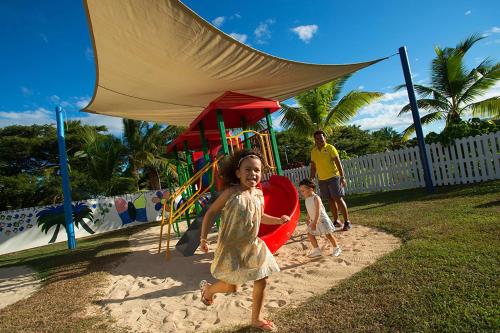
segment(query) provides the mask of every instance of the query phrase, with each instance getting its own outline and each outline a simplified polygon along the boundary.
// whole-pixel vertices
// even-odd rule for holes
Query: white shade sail
[[[307,90],[380,61],[386,58],[361,63],[338,65],[320,65],[295,62],[267,55],[237,41],[215,28],[177,0],[85,0],[92,35],[97,72],[94,96],[84,111],[126,118],[187,126],[196,118],[209,103],[227,91],[232,91],[282,101]]]

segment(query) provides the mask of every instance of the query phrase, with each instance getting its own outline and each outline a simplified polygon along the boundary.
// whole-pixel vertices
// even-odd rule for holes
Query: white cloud
[[[471,14],[473,12],[471,10],[467,10],[464,14],[465,16],[466,14],[466,16]]]
[[[53,95],[49,97],[49,100],[54,103],[59,103],[61,99],[60,98],[60,97],[56,95]]]
[[[500,27],[494,26],[492,28],[486,31],[482,34],[482,37],[487,37],[493,34],[500,33]]]
[[[245,43],[248,37],[246,34],[231,33],[228,35],[242,43]]]
[[[212,24],[217,27],[221,27],[223,24],[225,20],[225,17],[223,16],[219,16],[212,20]]]
[[[43,41],[44,41],[47,45],[49,41],[48,40],[47,36],[45,34],[41,33],[39,35]]]
[[[267,19],[266,21],[262,22],[260,22],[256,29],[255,28],[254,33],[257,39],[257,43],[262,44],[267,43],[265,42],[271,38],[271,33],[269,27],[271,25],[275,23],[275,19]]]
[[[318,26],[316,25],[305,25],[301,26],[298,26],[294,28],[290,29],[297,34],[300,39],[306,43],[309,43],[310,41],[318,30]]]
[[[33,91],[30,89],[26,87],[22,86],[20,89],[23,96],[28,97],[32,95],[33,95]]]
[[[95,58],[94,57],[93,49],[89,47],[87,47],[85,51],[85,55],[88,60],[91,61]]]
[[[121,136],[123,132],[123,119],[118,117],[114,117],[96,114],[90,114],[89,112],[88,116],[82,117],[72,117],[71,120],[80,120],[84,124],[88,125],[101,126],[103,125],[107,127],[108,131],[112,134],[116,136]],[[85,112],[81,114],[86,114]]]
[[[407,100],[408,100],[408,97],[407,90],[404,88],[397,91],[390,93],[386,93],[379,99],[377,100],[380,102],[387,102],[398,101],[402,99]]]
[[[357,87],[357,90],[363,90],[365,87],[362,85],[361,85]]]
[[[413,121],[411,111],[402,116],[398,116],[401,109],[409,102],[406,89],[404,89],[391,93],[384,94],[384,96],[375,102],[361,109],[356,116],[350,123],[361,126],[362,129],[369,130],[374,130],[388,126],[393,127],[397,130],[401,131],[410,125]],[[475,100],[478,101],[484,100],[496,96],[500,96],[500,82],[498,82],[485,94]],[[421,117],[428,112],[419,109]],[[467,118],[471,117],[471,113],[463,115]],[[432,129],[432,125],[425,127],[428,129]]]
[[[75,96],[71,97],[68,99],[63,99],[57,95],[53,95],[48,98],[50,102],[54,105],[56,105],[69,110],[72,111],[76,109],[76,110],[80,110],[87,106],[88,105],[90,101],[90,97],[88,96]]]
[[[500,39],[495,39],[497,40],[491,40],[485,43],[485,45],[499,44],[500,43]]]
[[[51,112],[44,108],[36,108],[38,109],[20,112],[8,111],[0,111],[0,127],[3,127],[13,125],[31,125],[36,124],[38,125],[56,123],[55,112]]]
[[[237,19],[241,19],[241,15],[239,13],[235,13],[232,17],[231,15],[231,20],[233,17]]]
[[[44,108],[36,108],[38,109],[19,112],[9,111],[10,112],[0,111],[0,127],[15,125],[23,125],[27,126],[35,124],[37,125],[52,124],[56,124],[56,116],[55,111],[50,111]],[[81,116],[72,116],[63,112],[63,117],[72,120],[80,120],[83,124],[100,126],[101,125],[105,125],[108,129],[109,132],[117,136],[122,136],[123,128],[122,118],[113,117],[95,114],[88,114],[88,116],[83,116],[87,113],[81,113]]]
[[[80,110],[86,107],[90,102],[90,98],[88,97],[77,97],[77,99],[74,105]]]
[[[362,129],[369,130],[375,130],[380,128],[389,126],[401,130],[405,128],[412,123],[412,119],[411,112],[398,118],[398,114],[402,107],[408,103],[407,91],[404,89],[394,92],[385,94],[375,102],[368,105],[361,109],[356,116],[350,123],[361,126]]]
[[[496,26],[492,27],[489,31],[488,29],[487,33],[500,33],[500,27],[497,27]]]

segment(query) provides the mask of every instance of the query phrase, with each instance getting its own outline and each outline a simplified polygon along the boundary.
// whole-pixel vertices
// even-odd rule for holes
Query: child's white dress
[[[313,195],[305,199],[305,205],[312,224],[316,215],[316,211],[315,198],[317,197],[320,201],[320,207],[319,220],[316,226],[316,230],[312,230],[309,224],[308,228],[308,232],[312,235],[317,236],[326,235],[334,232],[335,228],[331,220],[327,214],[325,208],[318,195],[314,193]]]

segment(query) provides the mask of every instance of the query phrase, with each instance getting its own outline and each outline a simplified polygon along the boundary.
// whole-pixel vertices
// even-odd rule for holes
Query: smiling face
[[[303,198],[307,198],[311,196],[314,190],[310,187],[305,185],[300,185],[299,187],[299,191],[301,195]]]
[[[241,162],[239,169],[236,170],[236,175],[240,181],[240,185],[245,188],[253,188],[257,186],[261,180],[261,162],[259,158],[253,157],[245,157]]]

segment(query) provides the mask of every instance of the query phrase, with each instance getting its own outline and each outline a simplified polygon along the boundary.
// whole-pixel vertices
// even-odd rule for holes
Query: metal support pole
[[[217,121],[221,139],[221,142],[223,150],[224,155],[228,155],[229,154],[229,150],[227,142],[226,133],[223,116],[222,114],[222,110],[218,109],[217,110]]]
[[[265,109],[265,115],[269,133],[270,133],[271,143],[271,145],[274,157],[277,170],[277,174],[281,176],[283,175],[283,171],[282,170],[281,165],[278,148],[274,130],[272,126],[272,121],[269,109]]]
[[[57,133],[61,175],[64,200],[64,213],[67,236],[68,249],[72,249],[76,248],[76,241],[75,237],[72,213],[72,208],[71,187],[69,177],[65,142],[64,125],[62,114],[62,107],[56,107]]]
[[[206,140],[204,128],[203,121],[200,121],[199,125],[201,144],[202,142],[202,148],[204,156],[204,159],[206,164],[210,164],[211,163],[208,146],[207,140]],[[208,183],[211,183],[212,179],[212,172],[211,168],[208,174]],[[214,185],[212,185],[210,189],[210,190],[212,194],[215,190]]]
[[[411,76],[411,71],[407,56],[406,47],[399,47],[399,52],[409,99],[412,112],[413,119],[420,152],[422,167],[423,165],[424,176],[426,187],[428,193],[434,193],[434,188],[432,182],[430,170],[430,166],[425,146],[425,142],[422,129],[421,124],[417,102],[415,95],[413,84]]]
[[[250,150],[252,147],[251,148],[251,143],[248,136],[248,133],[244,132],[244,144],[246,149]],[[241,117],[241,125],[243,130],[246,131],[248,128],[246,121],[246,119],[243,115],[243,117]]]

